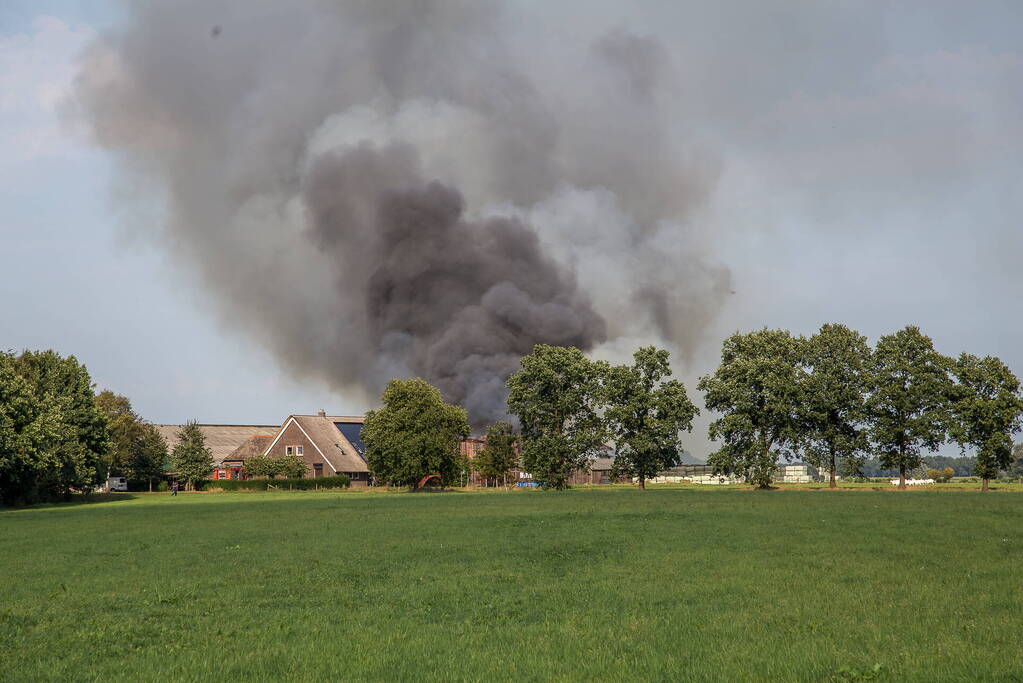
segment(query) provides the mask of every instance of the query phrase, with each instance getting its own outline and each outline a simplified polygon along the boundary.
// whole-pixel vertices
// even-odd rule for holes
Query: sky
[[[722,338],[734,331],[770,327],[811,335],[823,322],[843,322],[874,340],[907,324],[918,324],[944,354],[997,355],[1023,375],[1022,321],[1016,315],[1023,288],[1017,264],[1023,245],[1023,51],[1018,34],[1023,7],[1015,2],[622,2],[552,3],[522,0],[505,3],[507,42],[525,74],[569,68],[563,55],[616,28],[657,40],[672,67],[672,86],[665,95],[669,129],[713,175],[705,202],[685,220],[698,223],[706,258],[730,271],[730,291],[677,356],[677,370],[699,405],[694,379],[714,369]],[[290,372],[252,331],[230,314],[167,234],[147,227],[164,220],[158,211],[129,210],[119,193],[147,191],[117,183],[117,161],[91,141],[67,109],[84,51],[97,37],[129,20],[117,2],[6,1],[0,9],[0,234],[5,258],[0,273],[0,349],[53,348],[85,362],[98,386],[129,396],[140,415],[154,422],[279,423],[290,412],[360,413],[370,406],[363,397]],[[709,452],[706,411],[698,420],[689,447],[700,458]],[[626,338],[597,351],[612,357],[643,339]]]

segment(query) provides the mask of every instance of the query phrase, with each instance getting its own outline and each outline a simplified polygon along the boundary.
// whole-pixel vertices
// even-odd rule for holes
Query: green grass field
[[[11,681],[125,679],[252,680],[289,679],[576,680],[841,680],[866,676],[882,680],[1023,680],[1023,496],[1014,492],[745,490],[655,488],[642,492],[625,487],[564,492],[334,493],[242,493],[127,496],[112,502],[0,511],[0,679]]]

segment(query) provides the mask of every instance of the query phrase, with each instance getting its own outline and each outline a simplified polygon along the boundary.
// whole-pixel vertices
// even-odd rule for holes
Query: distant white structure
[[[905,483],[908,486],[912,486],[927,485],[936,483],[934,479],[929,478],[925,479],[907,479]],[[899,486],[899,479],[895,478],[890,480],[891,485],[895,486]]]
[[[808,483],[821,481],[821,478],[816,468],[806,463],[794,463],[779,465],[774,478],[774,482],[785,483]]]
[[[711,466],[700,464],[683,464],[666,471],[651,479],[651,483],[691,483],[715,485],[742,483],[741,479],[732,475],[714,474]]]
[[[745,482],[742,478],[734,475],[726,474],[714,474],[712,466],[701,464],[684,464],[666,471],[651,479],[651,483],[691,483],[711,485],[740,484]],[[801,483],[818,482],[822,480],[816,468],[806,463],[779,464],[774,477],[774,481],[780,483]]]

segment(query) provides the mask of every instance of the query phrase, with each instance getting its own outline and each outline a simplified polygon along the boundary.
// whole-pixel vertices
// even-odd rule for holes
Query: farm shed
[[[240,446],[246,443],[251,437],[261,435],[276,435],[280,425],[254,425],[198,424],[204,436],[206,446],[211,450],[215,466],[214,475],[220,469],[224,469],[224,465]],[[168,453],[172,452],[178,441],[178,434],[184,425],[166,424],[153,425],[168,443]]]

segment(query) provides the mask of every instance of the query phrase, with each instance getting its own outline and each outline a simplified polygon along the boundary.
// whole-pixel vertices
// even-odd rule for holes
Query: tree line
[[[942,355],[916,326],[881,337],[873,348],[861,334],[841,324],[826,324],[810,337],[766,329],[732,335],[723,341],[720,366],[697,381],[707,409],[719,415],[710,423],[709,437],[722,445],[707,460],[717,473],[736,475],[758,487],[769,488],[779,461],[801,458],[828,475],[833,488],[839,475],[862,476],[875,460],[881,468],[898,472],[902,489],[908,473],[924,465],[926,454],[951,441],[973,451],[972,468],[987,491],[989,480],[1015,464],[1012,436],[1020,430],[1023,405],[1019,380],[999,358],[962,353],[956,359]],[[368,413],[363,432],[369,468],[378,481],[414,487],[426,474],[436,474],[442,483],[453,483],[470,465],[489,478],[500,479],[517,466],[530,472],[538,483],[549,488],[566,488],[571,476],[612,445],[616,455],[612,474],[634,478],[642,489],[648,479],[681,463],[682,438],[699,412],[680,381],[672,379],[668,351],[647,346],[637,350],[629,366],[588,359],[578,348],[537,345],[507,382],[509,413],[516,419],[518,430],[503,422],[490,426],[484,450],[470,463],[458,455],[458,444],[471,433],[464,409],[444,403],[439,391],[421,379],[391,381],[383,396],[383,408]]]
[[[518,420],[518,434],[510,423],[500,422],[489,427],[484,450],[471,462],[459,453],[459,444],[471,434],[465,409],[444,402],[439,391],[421,379],[391,380],[382,397],[382,408],[367,413],[362,433],[369,470],[378,482],[415,488],[425,475],[436,475],[442,484],[452,484],[471,466],[488,478],[501,479],[518,466],[530,472],[537,483],[550,488],[565,488],[575,470],[586,469],[590,459],[604,452],[605,444],[612,442],[616,448],[615,474],[635,477],[643,487],[648,479],[681,461],[681,433],[690,431],[697,411],[680,382],[670,379],[669,351],[644,346],[634,354],[634,364],[618,366],[587,359],[578,348],[538,345],[521,360],[521,369],[508,380],[510,413]]]
[[[53,351],[25,351],[19,354],[0,352],[0,505],[28,504],[66,499],[74,492],[90,492],[103,484],[108,477],[125,477],[133,489],[150,488],[163,480],[169,470],[175,470],[194,485],[208,478],[213,466],[212,454],[205,446],[200,428],[193,421],[183,428],[173,453],[168,453],[168,445],[155,426],[140,417],[127,398],[108,390],[97,393],[87,368],[72,355],[65,357]],[[295,471],[293,463],[285,463],[280,473]]]
[[[999,358],[963,353],[953,359],[936,351],[931,340],[913,325],[880,338],[872,349],[863,335],[841,324],[827,324],[811,337],[795,336],[784,330],[762,330],[731,335],[722,346],[721,364],[713,374],[701,378],[697,386],[705,395],[706,408],[722,413],[710,426],[710,437],[724,443],[707,461],[719,471],[735,473],[764,488],[769,485],[778,457],[800,457],[829,474],[832,488],[838,471],[856,475],[872,451],[883,468],[899,472],[900,488],[905,488],[906,473],[923,465],[924,455],[951,441],[974,451],[974,470],[987,491],[989,481],[1014,463],[1012,435],[1020,430],[1023,407],[1019,380]]]

